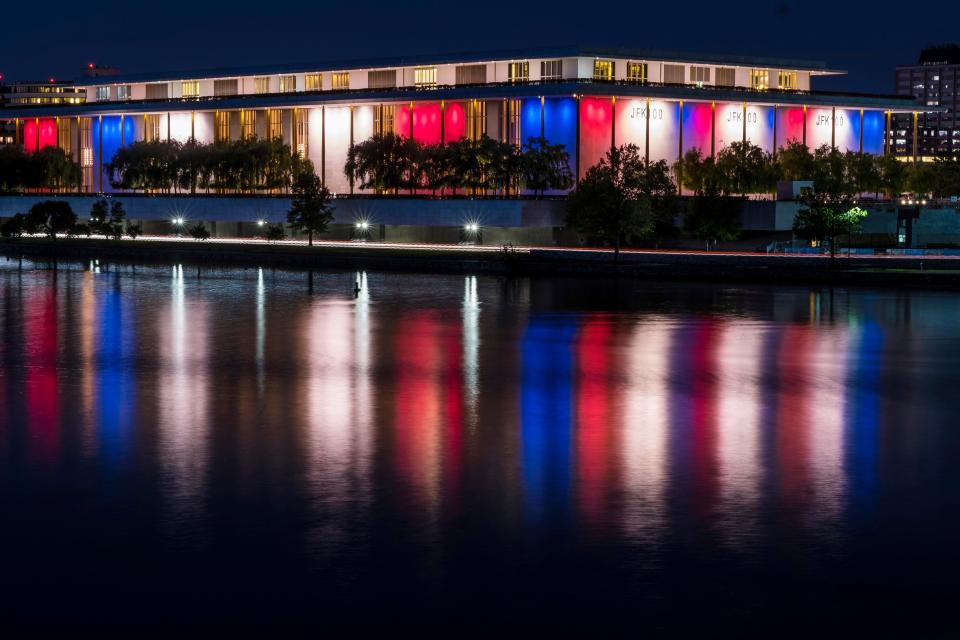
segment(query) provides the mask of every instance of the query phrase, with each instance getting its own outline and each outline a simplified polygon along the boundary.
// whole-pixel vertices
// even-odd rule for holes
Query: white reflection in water
[[[816,332],[815,350],[810,354],[810,429],[809,461],[812,477],[812,490],[814,503],[810,512],[810,524],[827,534],[839,524],[846,490],[846,477],[844,471],[844,417],[846,413],[846,397],[847,355],[850,344],[849,330],[845,328],[828,329],[822,328]]]
[[[465,426],[472,430],[477,425],[479,392],[478,384],[479,372],[478,360],[479,340],[479,325],[480,303],[477,291],[477,276],[466,276],[465,281],[464,296],[462,312],[463,320],[462,324],[463,338],[463,368],[466,415]]]
[[[265,334],[266,330],[265,321],[265,288],[263,272],[263,268],[258,268],[258,272],[255,301],[256,299],[256,332],[255,339],[256,351],[255,355],[256,363],[258,390],[262,394],[264,390],[265,378]]]
[[[669,417],[668,393],[673,325],[663,318],[652,318],[650,322],[636,324],[630,339],[627,368],[628,384],[625,390],[623,438],[623,486],[625,497],[622,525],[626,536],[644,544],[654,544],[659,541],[665,526],[666,493],[668,481],[667,450]]]
[[[88,270],[82,273],[80,319],[79,317],[80,347],[81,357],[84,364],[81,374],[81,415],[83,428],[82,435],[85,450],[92,451],[96,446],[96,428],[94,424],[97,407],[96,379],[97,365],[96,355],[97,337],[96,298],[95,279],[92,272]]]
[[[369,380],[369,299],[359,293],[353,303],[343,300],[316,300],[307,311],[302,334],[306,336],[306,356],[304,381],[307,403],[308,486],[313,508],[318,514],[317,525],[311,536],[319,553],[331,553],[345,545],[348,534],[346,518],[355,502],[362,502],[369,491],[369,464],[371,429],[371,384]],[[365,292],[364,284],[361,279],[357,282]]]
[[[202,515],[208,450],[208,379],[206,370],[208,362],[208,312],[204,300],[195,300],[187,308],[182,264],[173,267],[170,308],[168,316],[159,315],[159,372],[158,376],[159,456],[164,469],[164,487],[173,526],[198,519]]]
[[[758,521],[761,498],[761,484],[762,480],[760,426],[762,390],[762,347],[766,338],[762,327],[755,323],[740,321],[720,324],[721,332],[716,361],[719,367],[718,447],[720,516],[718,525],[721,539],[726,543],[736,547],[758,531]]]

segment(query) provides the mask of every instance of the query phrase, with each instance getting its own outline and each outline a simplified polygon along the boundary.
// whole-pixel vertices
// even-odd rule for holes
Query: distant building
[[[86,100],[86,90],[82,87],[76,87],[72,81],[59,81],[51,78],[46,81],[24,81],[0,85],[0,106],[14,107],[36,105],[70,105],[83,104]]]
[[[923,106],[942,108],[938,110],[913,114],[900,112],[892,114],[890,148],[896,156],[922,159],[960,155],[960,93],[957,88],[960,77],[960,45],[947,45],[924,49],[915,65],[898,66],[896,72],[896,95],[915,97]]]

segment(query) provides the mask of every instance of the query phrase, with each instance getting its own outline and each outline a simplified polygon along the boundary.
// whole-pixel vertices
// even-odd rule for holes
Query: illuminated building
[[[957,90],[957,84],[960,79],[960,47],[955,45],[928,48],[922,51],[915,65],[898,66],[896,70],[896,95],[912,97],[930,111],[915,113],[898,113],[893,115],[891,126],[891,151],[899,157],[931,159],[936,157],[960,155],[960,117],[957,110],[960,105],[960,94]]]
[[[840,73],[815,62],[724,56],[662,54],[640,51],[575,47],[479,54],[131,75],[96,75],[80,79],[87,103],[0,110],[0,120],[13,121],[17,139],[31,149],[59,143],[83,166],[85,192],[112,191],[109,179],[100,169],[120,146],[143,140],[213,140],[279,136],[297,152],[311,159],[325,184],[337,195],[355,192],[343,170],[349,145],[379,133],[394,132],[428,144],[484,135],[520,144],[539,136],[567,146],[574,176],[582,176],[611,146],[634,142],[648,159],[674,161],[684,151],[697,147],[706,155],[714,154],[732,142],[749,141],[772,153],[794,139],[814,148],[826,144],[841,149],[883,154],[890,114],[916,110],[914,99],[817,92],[810,87],[813,77]]]

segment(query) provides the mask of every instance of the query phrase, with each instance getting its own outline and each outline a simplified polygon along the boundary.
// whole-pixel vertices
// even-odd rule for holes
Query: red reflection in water
[[[803,326],[789,326],[783,333],[779,356],[780,383],[777,411],[777,425],[776,448],[780,478],[779,487],[783,501],[789,506],[798,507],[805,501],[810,482],[809,455],[809,409],[811,405],[808,386],[810,355],[813,347],[811,329]]]
[[[435,312],[419,311],[400,319],[395,335],[396,359],[395,434],[395,461],[398,474],[405,484],[419,492],[432,503],[436,499],[440,458],[439,425],[438,421],[442,414],[441,391],[437,376],[442,358],[438,337],[439,325]]]
[[[26,347],[25,352],[27,371],[25,380],[28,426],[33,455],[48,463],[57,456],[59,447],[59,384],[57,370],[57,308],[56,289],[33,289],[26,305],[28,317],[24,325]]]
[[[692,358],[692,403],[691,422],[692,444],[692,475],[695,506],[700,516],[707,516],[715,505],[718,495],[717,479],[719,474],[717,420],[718,391],[717,379],[719,371],[717,352],[719,333],[719,324],[711,320],[705,320],[698,323],[694,331],[690,347]]]
[[[584,321],[577,338],[576,348],[578,385],[576,398],[577,414],[576,447],[579,502],[583,515],[592,520],[601,515],[609,486],[610,461],[613,456],[613,433],[611,405],[611,391],[608,381],[609,368],[611,364],[608,348],[611,331],[609,323],[598,317]]]
[[[444,474],[445,486],[448,497],[456,497],[459,492],[459,484],[461,479],[464,441],[463,431],[464,427],[463,395],[462,342],[462,334],[451,330],[447,332],[444,342],[445,357],[444,376],[445,399],[444,404],[446,421],[444,455],[445,470]]]

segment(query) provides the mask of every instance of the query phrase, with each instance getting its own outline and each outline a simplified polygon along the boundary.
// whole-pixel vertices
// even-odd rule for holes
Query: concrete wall
[[[469,222],[476,222],[485,227],[522,228],[551,228],[563,225],[565,200],[481,200],[455,199],[445,200],[372,198],[334,199],[334,224],[352,224],[358,220],[366,220],[372,224],[460,227]],[[244,198],[240,197],[140,196],[114,195],[108,200],[122,202],[129,219],[165,222],[179,216],[187,219],[236,223],[254,223],[259,219],[275,222],[285,221],[290,205],[289,198],[281,197]],[[0,196],[0,218],[26,212],[34,203],[45,200],[66,200],[82,220],[87,217],[96,197],[90,196],[61,196],[48,195]]]

